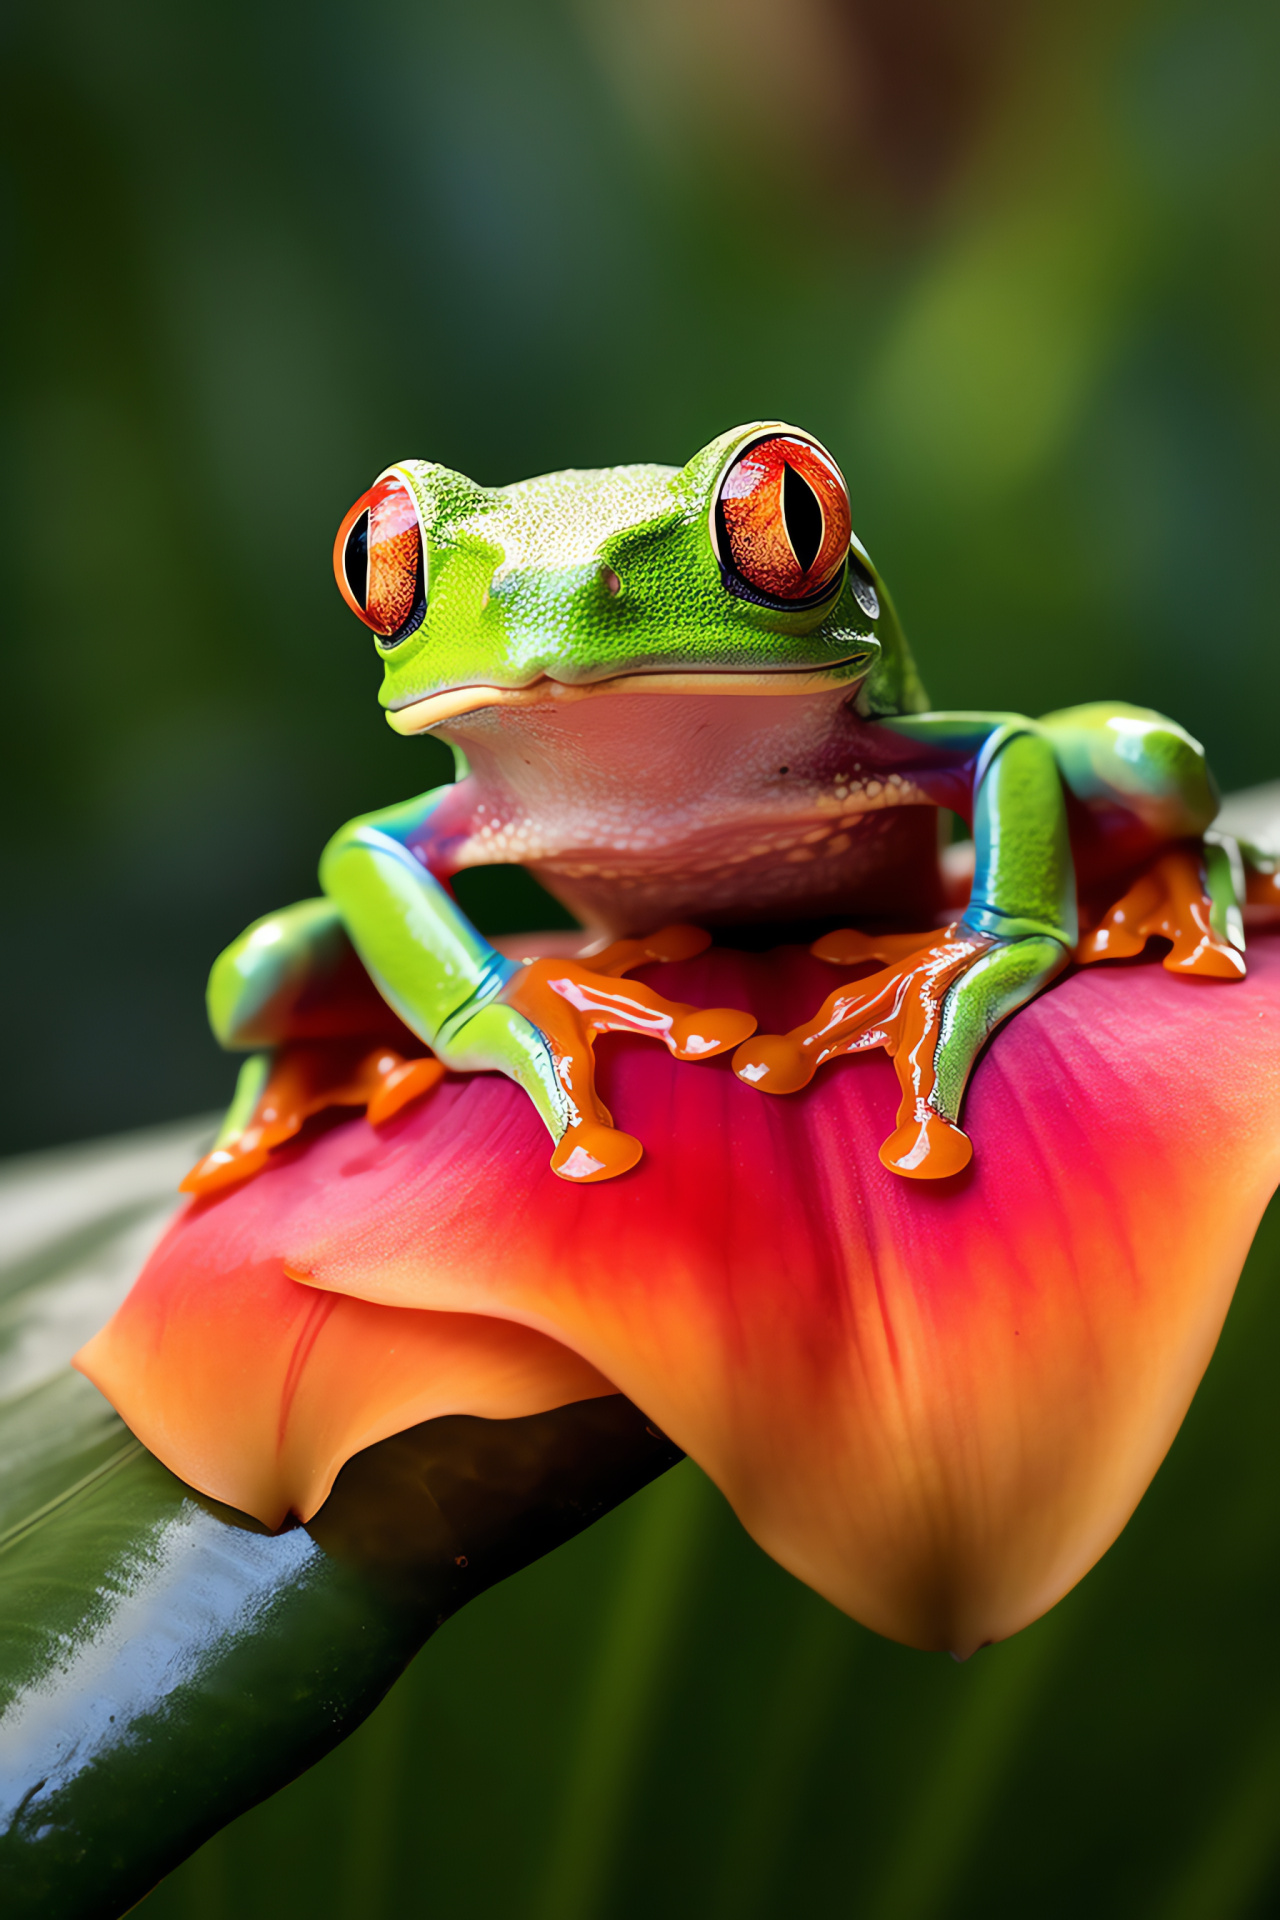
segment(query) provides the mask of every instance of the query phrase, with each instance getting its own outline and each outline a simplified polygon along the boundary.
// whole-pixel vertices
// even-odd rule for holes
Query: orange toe
[[[552,1154],[551,1167],[559,1177],[577,1184],[587,1184],[612,1179],[634,1167],[644,1155],[640,1141],[625,1132],[593,1122],[586,1122],[566,1130]]]
[[[932,1109],[926,1109],[922,1117],[914,1118],[899,1126],[880,1148],[879,1157],[883,1165],[903,1177],[921,1180],[943,1179],[962,1171],[973,1158],[972,1144],[965,1133]]]
[[[307,1120],[332,1107],[365,1107],[372,1124],[384,1123],[414,1100],[431,1091],[444,1078],[445,1067],[432,1056],[407,1058],[393,1046],[368,1046],[368,1036],[286,1043],[277,1050],[267,1081],[250,1120],[241,1132],[221,1142],[186,1175],[179,1190],[196,1195],[208,1195],[252,1177],[267,1166],[271,1150],[296,1137]]]
[[[738,1078],[768,1093],[783,1095],[800,1090],[812,1081],[817,1064],[816,1056],[809,1052],[791,1035],[757,1035],[747,1043],[740,1046],[734,1054],[733,1069]]]
[[[675,1056],[683,1060],[710,1058],[727,1051],[753,1034],[757,1023],[752,1015],[733,1009],[690,1009],[674,1018],[670,1031],[670,1047]]]
[[[382,1124],[404,1109],[408,1104],[433,1090],[444,1077],[445,1068],[437,1058],[430,1057],[405,1061],[393,1067],[380,1079],[380,1083],[368,1101],[366,1112],[371,1125]]]
[[[219,1192],[253,1176],[265,1167],[269,1158],[269,1148],[245,1132],[225,1144],[211,1150],[191,1169],[179,1184],[179,1191],[198,1196]]]

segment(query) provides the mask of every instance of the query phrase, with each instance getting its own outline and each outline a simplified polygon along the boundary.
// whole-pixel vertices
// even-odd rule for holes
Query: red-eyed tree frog
[[[455,752],[457,781],[343,826],[323,852],[322,894],[253,925],[215,962],[208,995],[213,1028],[222,1045],[251,1052],[219,1142],[188,1182],[198,1192],[247,1175],[318,1106],[348,1100],[379,1122],[449,1069],[504,1072],[528,1093],[556,1144],[551,1165],[566,1179],[608,1179],[636,1163],[641,1144],[616,1128],[593,1089],[592,1039],[611,1027],[652,1034],[690,1061],[736,1048],[733,1068],[748,1088],[788,1093],[836,1053],[887,1044],[903,1087],[898,1126],[881,1151],[886,1166],[919,1179],[956,1173],[972,1151],[958,1121],[969,1071],[993,1028],[1076,960],[1131,956],[1154,934],[1171,942],[1166,966],[1228,978],[1241,975],[1246,872],[1235,842],[1209,832],[1218,801],[1202,748],[1177,724],[1143,708],[1099,703],[1045,715],[931,710],[882,579],[852,529],[848,491],[834,459],[808,432],[760,421],[721,435],[680,469],[650,464],[558,473],[494,489],[420,459],[390,466],[343,519],[334,552],[338,587],[384,660],[383,708],[397,734],[437,733]],[[749,1014],[685,1007],[622,977],[628,967],[696,952],[715,927],[725,941],[784,939],[805,925],[820,958],[860,971],[791,1034],[754,1037]],[[582,923],[580,937],[502,951],[477,931],[450,892],[451,875],[484,863],[520,863]],[[972,825],[972,878],[959,888],[939,830],[954,812]],[[1271,901],[1273,868],[1252,854],[1247,886]]]

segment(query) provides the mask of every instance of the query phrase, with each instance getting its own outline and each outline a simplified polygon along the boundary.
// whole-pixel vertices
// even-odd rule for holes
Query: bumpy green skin
[[[417,632],[395,647],[381,649],[387,671],[380,702],[394,712],[429,694],[469,685],[524,687],[543,674],[569,684],[600,682],[633,672],[826,668],[864,693],[865,712],[913,712],[927,703],[887,595],[881,593],[882,618],[869,624],[846,580],[820,608],[783,611],[758,607],[725,591],[713,547],[711,517],[720,477],[740,450],[772,423],[755,423],[719,437],[680,470],[651,465],[563,472],[492,490],[432,463],[408,460],[394,468],[416,498],[425,537],[428,583],[427,616]],[[625,593],[614,598],[606,584],[606,567],[625,583]]]
[[[1068,795],[1100,818],[1119,814],[1155,846],[1205,834],[1218,803],[1201,747],[1176,724],[1146,710],[1113,704],[1076,707],[1035,721],[1010,713],[931,713],[887,592],[856,539],[853,551],[878,590],[879,617],[867,618],[847,573],[824,605],[778,610],[728,591],[714,544],[713,515],[721,478],[745,445],[782,423],[755,423],[719,437],[680,470],[648,466],[561,473],[494,490],[432,464],[411,460],[394,469],[418,502],[428,585],[426,618],[402,643],[380,647],[387,669],[381,701],[400,731],[417,703],[466,689],[591,688],[637,675],[686,676],[704,696],[710,675],[728,692],[735,675],[809,675],[847,706],[864,753],[893,752],[913,783],[906,802],[971,806],[977,866],[965,923],[1001,944],[953,986],[944,1010],[936,1103],[955,1120],[972,1063],[993,1026],[1060,972],[1077,938],[1076,881],[1068,823]],[[526,1089],[556,1139],[569,1117],[546,1038],[499,997],[514,970],[473,927],[449,893],[445,821],[456,787],[350,822],[325,849],[320,878],[329,903],[304,903],[252,928],[216,963],[209,992],[212,1023],[225,1046],[258,1048],[291,1037],[290,993],[336,964],[338,920],[385,1000],[453,1068],[502,1070]],[[1209,855],[1215,918],[1238,940],[1237,882],[1228,853]],[[691,760],[688,804],[713,817],[719,798]],[[232,1121],[251,1108],[261,1067],[251,1067],[238,1094]],[[652,699],[631,700],[636,730],[656,724]],[[456,740],[460,779],[469,771]],[[967,797],[954,798],[961,768]]]

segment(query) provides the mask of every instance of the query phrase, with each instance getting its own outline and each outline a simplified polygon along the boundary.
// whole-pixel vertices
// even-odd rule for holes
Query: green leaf
[[[172,1176],[193,1157],[189,1128],[176,1137],[107,1147],[100,1161],[82,1153],[13,1172],[0,1185],[0,1218],[17,1253],[0,1276],[0,1724],[0,1878],[6,1915],[93,1916],[123,1913],[212,1832],[310,1766],[360,1724],[428,1636],[469,1598],[573,1534],[680,1457],[618,1396],[519,1421],[442,1418],[372,1448],[349,1463],[316,1520],[277,1535],[189,1490],[134,1440],[94,1388],[66,1368],[67,1353],[110,1309],[172,1201]]]

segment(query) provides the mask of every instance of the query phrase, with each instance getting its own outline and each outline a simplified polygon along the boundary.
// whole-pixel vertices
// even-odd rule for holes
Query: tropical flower
[[[645,1141],[645,1159],[620,1179],[577,1187],[549,1170],[543,1126],[522,1093],[497,1075],[454,1076],[377,1128],[354,1117],[299,1135],[254,1180],[192,1203],[167,1233],[122,1309],[77,1360],[147,1445],[194,1486],[273,1525],[317,1510],[344,1460],[376,1439],[445,1412],[512,1417],[611,1392],[624,1393],[709,1473],[765,1550],[849,1614],[895,1639],[965,1655],[1036,1618],[1084,1575],[1124,1525],[1175,1435],[1213,1348],[1260,1214],[1280,1177],[1280,940],[1252,944],[1245,980],[1179,979],[1150,958],[1072,972],[1001,1029],[974,1074],[965,1119],[980,1152],[964,1171],[942,1182],[902,1181],[878,1157],[898,1092],[883,1054],[856,1054],[827,1066],[805,1090],[773,1100],[736,1078],[726,1057],[689,1067],[643,1039],[613,1035],[600,1048],[602,1094]],[[795,1026],[831,988],[830,969],[798,949],[761,955],[719,950],[646,970],[645,980],[677,1002],[747,1009],[769,1030]]]

